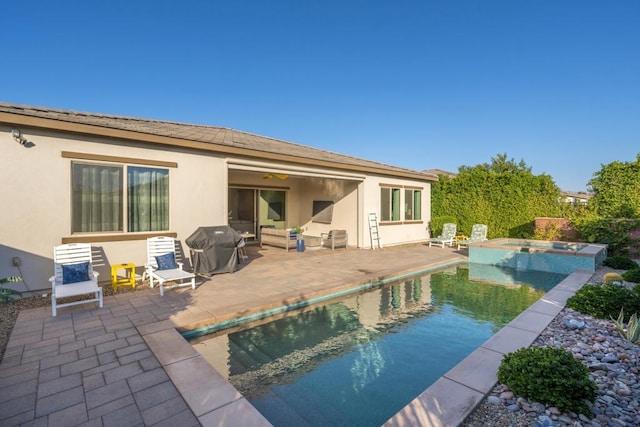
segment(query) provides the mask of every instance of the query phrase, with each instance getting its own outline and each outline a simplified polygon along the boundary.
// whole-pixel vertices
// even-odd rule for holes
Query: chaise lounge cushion
[[[89,262],[81,262],[83,263],[70,264],[62,265],[62,284],[68,284],[82,282],[91,280],[89,270]]]
[[[170,270],[178,268],[176,262],[174,253],[167,253],[159,256],[155,256],[156,261],[158,270]]]

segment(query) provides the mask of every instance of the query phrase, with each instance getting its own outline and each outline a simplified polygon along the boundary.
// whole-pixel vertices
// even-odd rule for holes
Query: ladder
[[[379,232],[379,227],[377,215],[375,212],[370,212],[368,215],[368,221],[370,234],[371,244],[371,249],[374,250],[377,248],[382,249],[382,243],[381,238]]]

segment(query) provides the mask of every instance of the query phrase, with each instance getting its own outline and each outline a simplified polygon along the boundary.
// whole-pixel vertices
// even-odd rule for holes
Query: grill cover
[[[234,273],[238,262],[237,246],[244,241],[240,234],[229,226],[225,225],[223,226],[214,226],[200,227],[190,236],[185,241],[191,250],[191,257],[195,273],[208,276],[221,273]]]

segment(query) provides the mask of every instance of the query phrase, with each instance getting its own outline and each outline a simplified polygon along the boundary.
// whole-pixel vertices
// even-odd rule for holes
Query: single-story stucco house
[[[348,230],[350,247],[371,248],[369,213],[374,212],[379,221],[379,234],[384,246],[426,241],[429,237],[430,203],[430,186],[437,176],[226,128],[12,104],[0,102],[0,149],[2,153],[2,200],[0,243],[0,277],[21,275],[25,281],[11,286],[22,291],[47,291],[53,269],[52,252],[55,245],[74,242],[91,242],[101,282],[109,281],[110,264],[135,263],[140,274],[146,261],[146,238],[162,234],[175,237],[182,243],[200,226],[228,225],[240,231],[259,235],[262,226],[281,228],[302,226],[306,235],[317,236],[332,229]]]

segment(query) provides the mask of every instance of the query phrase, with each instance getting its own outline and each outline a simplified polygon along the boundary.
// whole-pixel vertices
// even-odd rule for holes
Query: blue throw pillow
[[[165,270],[176,269],[177,267],[174,253],[169,253],[159,256],[155,256],[156,261],[158,270]]]
[[[63,280],[62,281],[63,284],[67,284],[81,282],[90,280],[89,262],[85,262],[81,263],[62,265]]]

